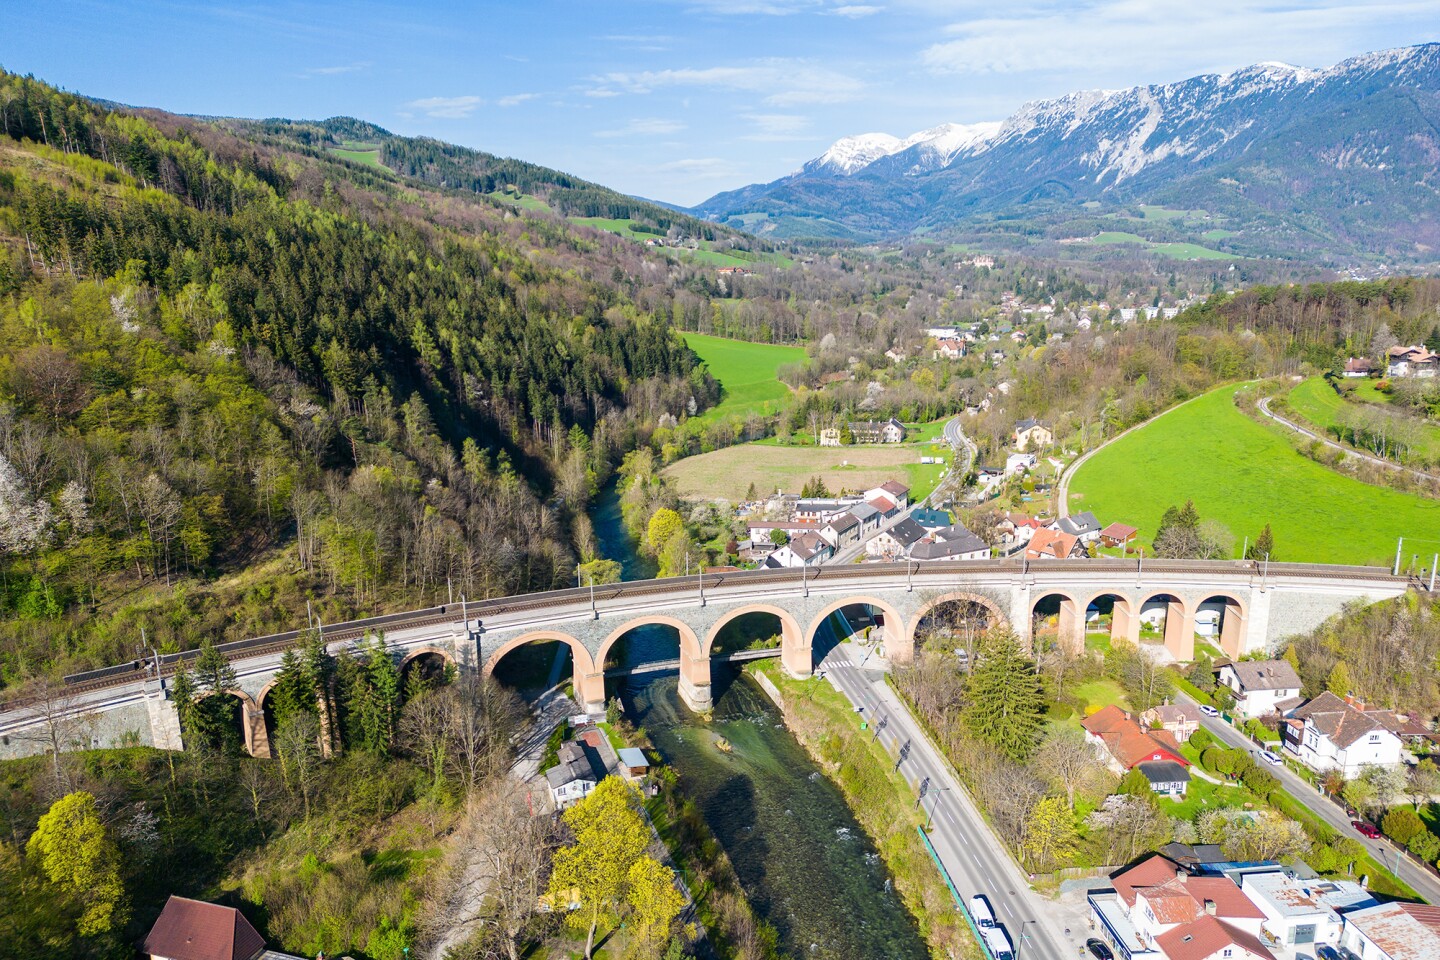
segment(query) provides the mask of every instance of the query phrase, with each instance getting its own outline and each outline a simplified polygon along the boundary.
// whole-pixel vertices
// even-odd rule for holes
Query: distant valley
[[[871,240],[913,235],[978,243],[994,249],[1044,248],[1050,244],[1088,245],[1099,254],[1116,246],[1195,245],[1158,251],[1182,259],[1238,256],[1306,259],[1334,264],[1434,264],[1440,240],[1440,205],[1436,169],[1440,154],[1440,43],[1363,55],[1322,70],[1266,62],[1224,75],[1203,75],[1175,83],[1110,91],[1087,91],[1026,105],[1002,122],[942,125],[904,138],[872,133],[844,138],[790,176],[715,195],[691,211],[700,216],[765,236]]]

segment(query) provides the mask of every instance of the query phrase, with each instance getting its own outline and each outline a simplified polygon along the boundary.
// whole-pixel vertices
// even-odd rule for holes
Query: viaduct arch
[[[753,612],[769,613],[780,625],[782,663],[795,676],[810,674],[815,630],[838,608],[865,603],[882,618],[884,651],[893,662],[913,656],[916,629],[927,613],[951,599],[981,604],[993,623],[1010,625],[1024,641],[1032,637],[1036,604],[1047,596],[1058,596],[1060,640],[1069,648],[1081,648],[1092,605],[1111,608],[1110,635],[1138,641],[1143,623],[1164,621],[1164,644],[1174,659],[1187,660],[1194,656],[1196,623],[1216,624],[1215,639],[1229,657],[1276,648],[1288,637],[1315,628],[1353,603],[1366,604],[1401,595],[1415,585],[1385,569],[1275,563],[1087,560],[883,563],[773,571],[736,571],[575,589],[457,604],[325,626],[321,632],[333,655],[349,654],[356,639],[383,629],[387,646],[402,664],[430,652],[459,667],[490,674],[503,655],[536,639],[564,643],[574,659],[575,689],[588,709],[604,705],[603,658],[619,635],[644,624],[665,624],[680,634],[682,684],[697,707],[708,702],[709,658],[719,629],[736,617]],[[182,741],[167,681],[156,679],[150,662],[113,666],[74,677],[67,698],[71,715],[84,718],[88,745],[106,746],[135,741],[176,749]],[[261,709],[283,654],[302,636],[296,632],[218,645],[238,674],[246,750],[261,757],[270,751]],[[38,749],[28,730],[45,722],[41,708],[22,700],[0,704],[0,757],[24,756]],[[161,678],[169,678],[187,654],[157,657]]]

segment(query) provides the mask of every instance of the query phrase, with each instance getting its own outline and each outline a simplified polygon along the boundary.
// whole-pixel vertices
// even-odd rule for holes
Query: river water
[[[759,916],[776,927],[782,951],[798,960],[920,960],[929,954],[915,922],[892,888],[887,869],[837,789],[784,726],[780,713],[754,681],[725,664],[712,666],[713,714],[708,724],[680,702],[676,675],[649,675],[641,682],[631,680],[621,695],[628,717],[643,728],[679,776],[684,793],[693,799],[734,866],[742,886]],[[651,575],[625,535],[613,486],[605,489],[592,516],[604,556],[621,561],[626,577]],[[632,633],[624,657],[631,664],[677,657],[676,639],[667,629],[641,628]],[[725,753],[715,745],[717,736],[728,740],[733,750]]]

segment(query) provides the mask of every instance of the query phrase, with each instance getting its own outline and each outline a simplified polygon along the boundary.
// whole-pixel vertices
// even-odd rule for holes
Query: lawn
[[[730,415],[775,414],[788,400],[791,394],[790,388],[776,378],[778,369],[782,364],[804,363],[806,356],[802,347],[752,343],[687,332],[684,336],[688,346],[707,364],[711,373],[723,386],[722,402],[703,415],[708,419]]]
[[[919,465],[921,449],[908,445],[874,445],[839,447],[791,447],[762,443],[748,443],[682,459],[664,469],[681,497],[721,498],[736,501],[744,499],[751,482],[761,494],[779,489],[796,494],[811,476],[821,476],[831,491],[870,489],[892,479],[900,479],[911,486],[911,498],[917,500],[929,494],[942,468],[938,465]]]
[[[1099,679],[1071,687],[1071,693],[1087,704],[1087,712],[1093,712],[1110,705],[1116,705],[1127,711],[1131,709],[1123,689],[1117,681],[1110,679]]]
[[[1348,404],[1323,378],[1316,377],[1305,381],[1292,389],[1288,398],[1290,404],[1295,411],[1315,425],[1327,432],[1338,423],[1342,411]],[[1426,423],[1423,427],[1427,441],[1422,445],[1417,445],[1417,452],[1421,458],[1432,462],[1440,459],[1440,429]],[[1376,392],[1376,396],[1385,396]]]
[[[531,195],[517,194],[507,191],[497,191],[486,195],[492,198],[527,211],[538,212],[549,212],[550,208],[547,202],[542,198]]]
[[[1440,503],[1347,478],[1299,455],[1281,434],[1249,419],[1233,405],[1234,385],[1218,389],[1168,413],[1098,452],[1080,468],[1071,485],[1071,509],[1091,510],[1105,523],[1121,521],[1139,527],[1141,539],[1151,539],[1166,508],[1192,498],[1201,517],[1216,519],[1228,527],[1240,546],[1242,536],[1256,537],[1266,523],[1272,524],[1279,561],[1390,565],[1398,537],[1440,528]]]

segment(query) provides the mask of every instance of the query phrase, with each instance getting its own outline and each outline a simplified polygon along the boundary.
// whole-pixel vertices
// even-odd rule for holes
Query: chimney
[[[1206,915],[1211,916],[1216,916],[1217,910],[1215,901],[1212,899],[1205,899],[1203,904]]]
[[[1185,880],[1187,875],[1186,870],[1182,867],[1177,866],[1175,873],[1177,882],[1183,883]]]

